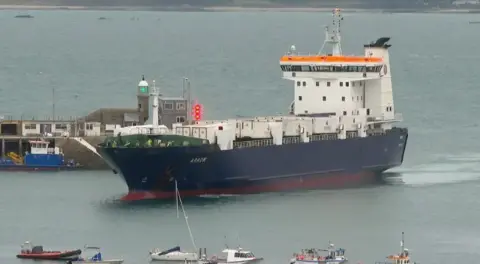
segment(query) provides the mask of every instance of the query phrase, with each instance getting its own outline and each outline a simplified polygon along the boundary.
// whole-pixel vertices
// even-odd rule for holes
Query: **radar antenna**
[[[324,54],[323,51],[327,43],[332,45],[332,55],[337,56],[342,55],[341,42],[341,21],[343,20],[343,16],[342,16],[339,8],[335,8],[332,12],[332,25],[333,29],[330,33],[329,27],[327,25],[325,28],[325,39],[321,49],[318,54]]]

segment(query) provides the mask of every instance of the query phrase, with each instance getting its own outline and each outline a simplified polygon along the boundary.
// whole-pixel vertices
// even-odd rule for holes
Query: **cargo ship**
[[[294,46],[279,60],[284,79],[293,81],[294,99],[289,108],[289,113],[282,116],[262,116],[221,120],[201,120],[200,116],[202,110],[195,104],[192,121],[174,124],[169,128],[159,123],[159,91],[153,86],[152,124],[122,128],[95,148],[115,172],[123,176],[129,191],[122,199],[127,201],[149,199],[167,199],[175,197],[175,181],[183,196],[224,195],[249,194],[267,192],[354,187],[375,183],[381,179],[383,171],[402,165],[408,137],[408,128],[394,126],[402,120],[402,115],[395,112],[390,68],[388,36],[364,45],[364,56],[347,56],[342,54],[340,24],[344,20],[338,8],[333,13],[333,27],[325,27],[325,43],[318,54],[299,54]],[[139,89],[149,89],[147,81],[143,80],[139,83]],[[327,45],[333,46],[330,54],[323,51]]]

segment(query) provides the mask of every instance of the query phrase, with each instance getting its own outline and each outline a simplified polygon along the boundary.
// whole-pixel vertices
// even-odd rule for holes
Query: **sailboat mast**
[[[189,225],[188,218],[188,217],[185,210],[184,211],[183,203],[181,199],[180,193],[179,193],[177,185],[177,181],[175,179],[175,183],[177,198],[178,200],[182,209],[186,223],[188,229],[192,244],[195,250],[195,251],[199,251],[198,250],[195,243],[193,235],[191,231],[191,229]]]

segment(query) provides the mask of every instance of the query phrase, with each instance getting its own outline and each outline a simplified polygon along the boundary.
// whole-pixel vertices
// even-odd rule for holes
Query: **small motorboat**
[[[240,248],[234,249],[226,248],[221,252],[227,255],[223,257],[212,256],[211,258],[207,258],[206,249],[204,254],[200,254],[203,256],[196,262],[199,264],[227,264],[233,263],[238,264],[251,263],[263,260],[263,258],[255,256],[251,251],[247,251]]]
[[[92,263],[113,264],[121,264],[125,261],[122,259],[103,259],[102,254],[99,247],[91,247],[85,246],[84,253],[87,257],[85,258],[79,258],[78,260],[74,261],[68,261],[67,264],[82,264]],[[94,252],[96,253],[91,253],[89,252]]]
[[[158,249],[154,249],[154,250],[150,252],[150,255],[152,260],[165,261],[194,261],[198,260],[198,255],[195,253],[191,252],[187,252],[181,251],[180,247],[176,245],[176,247],[166,250],[162,251]]]
[[[337,264],[344,263],[348,261],[345,255],[345,249],[341,248],[337,249],[335,248],[334,244],[330,243],[328,249],[304,249],[299,253],[294,254],[294,257],[290,260],[290,264],[322,264],[326,263],[333,264]],[[319,253],[322,251],[328,252],[326,256]]]
[[[391,255],[387,257],[385,261],[377,261],[376,264],[415,264],[417,263],[410,260],[409,253],[408,249],[404,247],[404,232],[402,232],[401,248],[401,252],[398,254]]]
[[[28,241],[21,245],[21,250],[20,254],[17,254],[17,258],[27,259],[48,260],[77,260],[80,256],[82,252],[80,249],[63,251],[44,251],[41,245],[34,246]]]

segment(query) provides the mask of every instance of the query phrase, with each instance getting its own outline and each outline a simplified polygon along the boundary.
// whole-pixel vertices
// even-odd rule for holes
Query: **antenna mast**
[[[55,99],[56,101],[55,94],[55,87],[52,87],[52,120],[55,124],[56,117],[55,108]]]
[[[150,96],[153,96],[152,109],[152,128],[156,128],[158,127],[159,119],[158,121],[159,108],[158,110],[159,104],[159,95],[160,95],[155,85],[155,80],[153,80],[153,86],[152,93],[150,93]]]
[[[339,8],[335,8],[332,12],[332,25],[333,29],[330,33],[329,27],[327,25],[325,28],[325,39],[319,54],[322,54],[326,44],[331,44],[332,46],[332,55],[334,56],[338,56],[342,55],[341,40],[341,21],[343,20],[343,16],[342,16]]]
[[[402,232],[401,248],[402,249],[401,253],[403,254],[405,250],[404,245],[404,232]]]
[[[190,81],[188,78],[184,77],[184,85],[186,82],[186,87],[185,91],[186,93],[186,98],[185,97],[185,93],[183,99],[186,99],[187,106],[186,104],[187,114],[187,120],[186,120],[188,124],[191,124],[192,116],[192,107],[191,94],[191,90]]]

